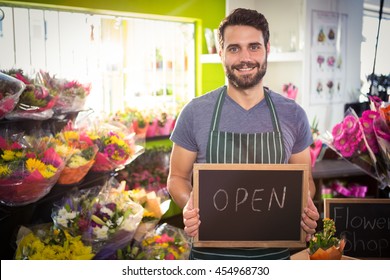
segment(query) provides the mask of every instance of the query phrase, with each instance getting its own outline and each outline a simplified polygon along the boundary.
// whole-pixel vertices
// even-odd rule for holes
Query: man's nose
[[[251,59],[251,52],[250,54],[249,50],[245,49],[242,49],[240,53],[240,61],[246,62],[244,61],[250,61]]]

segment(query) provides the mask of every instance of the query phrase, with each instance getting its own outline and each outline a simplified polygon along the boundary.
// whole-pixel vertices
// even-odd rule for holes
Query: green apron
[[[276,164],[285,163],[285,155],[282,134],[274,105],[266,89],[265,91],[265,99],[269,108],[273,125],[274,132],[258,133],[238,133],[219,131],[219,123],[223,104],[226,94],[226,87],[220,94],[215,106],[210,131],[207,150],[207,163],[238,163],[246,164],[253,163]],[[290,254],[288,248],[207,248],[193,247],[190,255],[190,259],[265,259],[289,259]]]

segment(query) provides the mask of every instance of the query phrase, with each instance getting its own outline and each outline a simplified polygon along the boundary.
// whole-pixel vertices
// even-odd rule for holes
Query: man
[[[193,207],[191,177],[194,163],[272,163],[311,164],[309,148],[313,140],[308,119],[302,108],[293,101],[263,87],[263,78],[267,69],[267,59],[270,49],[268,23],[264,16],[256,11],[245,9],[237,9],[221,22],[219,29],[220,55],[229,84],[192,100],[184,107],[177,122],[171,138],[173,143],[168,181],[168,189],[172,197],[179,207],[183,208],[183,219],[186,233],[194,237],[198,232],[202,215],[206,215]],[[289,259],[289,250],[286,248],[192,248],[190,259]],[[301,226],[307,234],[307,241],[315,231],[319,214],[312,201],[315,191],[315,185],[310,174],[310,192],[308,196],[308,204],[302,215]]]

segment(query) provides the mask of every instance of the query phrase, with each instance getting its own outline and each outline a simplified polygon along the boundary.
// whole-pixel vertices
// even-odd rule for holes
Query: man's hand
[[[199,225],[200,225],[199,213],[199,209],[197,208],[193,208],[193,194],[191,191],[190,197],[185,206],[183,209],[183,221],[185,226],[184,229],[187,234],[192,237],[198,234]]]
[[[302,213],[301,226],[303,230],[307,233],[306,238],[306,242],[310,241],[311,237],[311,235],[315,233],[316,232],[317,222],[320,216],[316,207],[313,202],[309,194],[308,198],[308,202],[307,205],[304,209],[304,212]]]

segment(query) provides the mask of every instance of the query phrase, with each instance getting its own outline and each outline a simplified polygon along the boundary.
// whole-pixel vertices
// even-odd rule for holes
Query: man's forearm
[[[190,196],[192,189],[191,183],[184,179],[179,177],[171,177],[168,179],[167,186],[168,190],[172,198],[177,205],[182,209],[183,209],[187,202]]]

